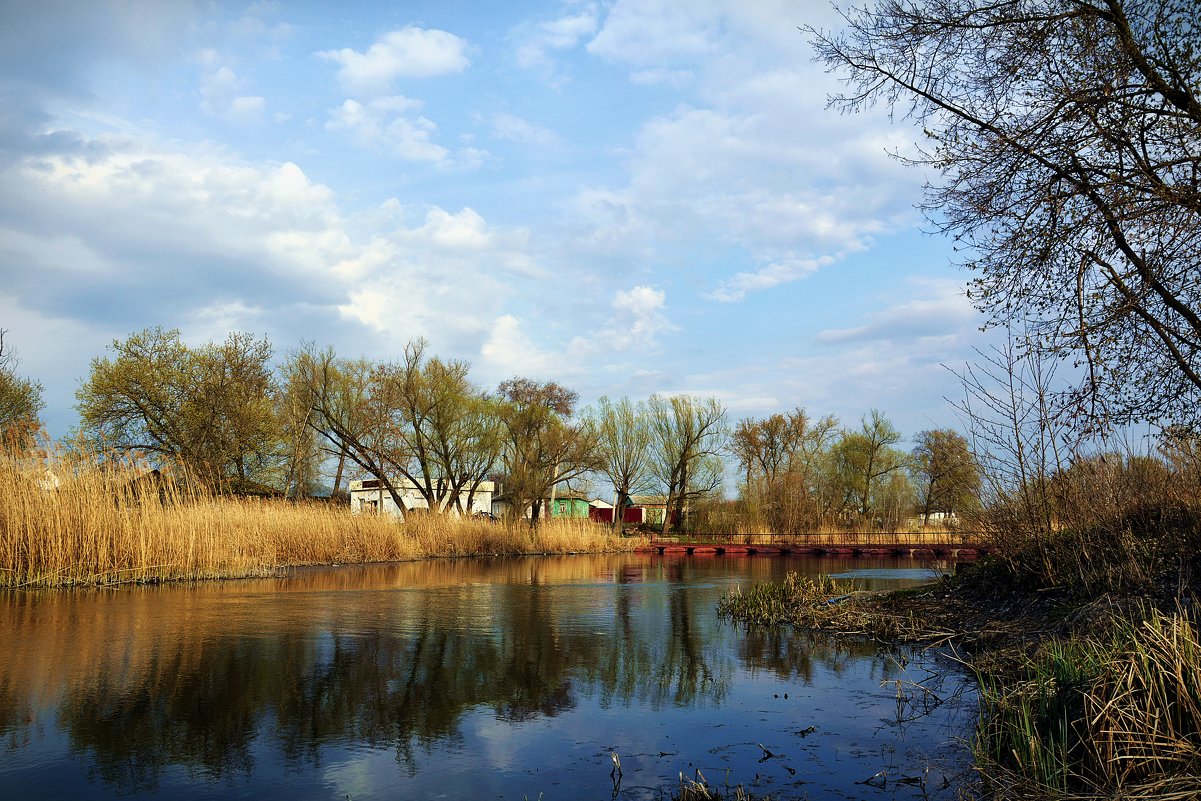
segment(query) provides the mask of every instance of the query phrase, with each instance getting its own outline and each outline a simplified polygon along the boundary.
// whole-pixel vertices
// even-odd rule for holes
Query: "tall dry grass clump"
[[[1035,481],[1037,486],[1019,486],[997,496],[974,522],[987,536],[997,561],[1004,567],[1013,586],[1028,589],[1061,588],[1084,600],[1107,594],[1138,595],[1177,589],[1192,582],[1201,564],[1201,499],[1192,474],[1155,457],[1125,453],[1108,453],[1075,458],[1065,467]]]
[[[584,521],[551,520],[532,531],[525,523],[509,526],[483,521],[413,514],[403,524],[387,516],[351,515],[348,508],[315,501],[303,502],[213,495],[188,477],[152,470],[142,464],[86,452],[29,447],[0,454],[0,587],[103,585],[136,582],[246,577],[266,574],[286,566],[400,560],[445,556],[618,551],[632,549],[640,540],[613,536],[609,528]]]
[[[1170,614],[1150,610],[1137,622],[1121,625],[1111,640],[1054,640],[1026,660],[1019,676],[1002,679],[984,677],[981,681],[984,716],[977,736],[976,759],[996,798],[1064,798],[1191,799],[1201,797],[1201,641],[1196,613],[1180,611]]]

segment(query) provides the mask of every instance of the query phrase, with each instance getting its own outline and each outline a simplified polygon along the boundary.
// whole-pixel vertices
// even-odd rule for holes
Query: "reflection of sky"
[[[46,621],[63,605],[58,634],[79,646],[57,663],[66,673],[64,699],[101,710],[63,709],[52,726],[53,711],[38,714],[36,724],[4,731],[11,750],[0,764],[0,780],[24,797],[115,797],[130,789],[107,785],[94,775],[96,761],[139,757],[138,744],[167,739],[168,757],[149,760],[151,784],[140,790],[165,797],[330,798],[544,798],[609,795],[610,750],[622,755],[622,798],[650,800],[698,768],[713,782],[755,783],[757,795],[787,796],[802,777],[812,797],[836,797],[879,770],[904,772],[963,753],[948,743],[972,722],[935,718],[897,727],[894,679],[929,682],[918,658],[904,672],[871,644],[811,641],[786,630],[748,631],[716,617],[716,602],[735,586],[782,577],[787,570],[817,563],[785,559],[679,561],[630,556],[595,557],[596,565],[640,565],[639,582],[598,581],[582,568],[590,559],[504,563],[500,574],[480,564],[455,567],[466,581],[419,588],[420,568],[378,568],[389,582],[376,581],[372,569],[313,575],[306,591],[284,581],[274,593],[253,582],[227,584],[219,592],[176,590],[59,597],[41,610]],[[153,663],[128,665],[129,656],[148,652],[131,639],[119,643],[121,688],[171,688],[210,693],[236,707],[211,721],[228,729],[244,715],[252,729],[248,762],[213,778],[187,748],[206,731],[174,732],[168,717],[182,709],[152,699],[153,717],[123,697],[96,697],[97,690],[71,684],[104,670],[106,628],[121,619],[155,645]],[[445,705],[444,715],[416,716],[436,726],[433,738],[398,729],[412,721],[375,706],[398,705],[420,637],[437,639],[446,657],[414,665],[454,680],[443,686],[434,675],[421,675],[422,709]],[[166,670],[197,651],[211,655],[192,669],[215,678],[201,683],[175,682]],[[823,572],[834,566],[887,575],[886,561],[821,562]],[[49,651],[52,631],[14,628],[6,633]],[[123,735],[119,726],[135,727],[132,748],[103,738]],[[540,564],[536,583],[522,577],[523,564]],[[514,704],[521,721],[498,716]],[[764,763],[758,742],[778,755]],[[442,686],[464,696],[437,697]],[[176,625],[184,609],[192,625]],[[240,666],[222,673],[223,659]]]

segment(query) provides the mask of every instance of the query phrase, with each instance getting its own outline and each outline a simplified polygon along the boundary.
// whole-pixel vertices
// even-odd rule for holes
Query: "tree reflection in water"
[[[496,719],[514,725],[558,717],[592,698],[600,709],[630,708],[633,715],[666,707],[721,706],[739,669],[770,672],[784,679],[810,680],[815,662],[834,672],[851,657],[874,655],[870,646],[814,641],[777,631],[747,630],[732,638],[713,612],[714,591],[697,595],[691,587],[706,580],[691,564],[625,555],[513,560],[443,562],[305,571],[286,578],[206,585],[81,592],[46,592],[0,595],[0,638],[13,646],[0,667],[0,731],[11,756],[25,749],[51,717],[68,740],[71,761],[85,761],[100,781],[122,792],[154,791],[168,768],[182,769],[198,783],[254,775],[257,760],[277,760],[294,772],[321,768],[326,745],[395,750],[397,762],[410,777],[422,770],[422,753],[463,742],[462,723],[469,711],[489,708]]]

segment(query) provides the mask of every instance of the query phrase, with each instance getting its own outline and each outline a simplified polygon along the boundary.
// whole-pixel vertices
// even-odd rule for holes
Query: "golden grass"
[[[608,527],[578,520],[548,520],[534,532],[524,523],[512,525],[436,516],[412,516],[402,524],[386,516],[352,516],[347,508],[320,502],[300,502],[212,496],[185,481],[166,476],[161,479],[136,466],[106,464],[97,458],[42,453],[0,459],[0,587],[109,585],[119,583],[261,576],[286,566],[418,559],[439,556],[628,551],[644,540],[616,537]]]

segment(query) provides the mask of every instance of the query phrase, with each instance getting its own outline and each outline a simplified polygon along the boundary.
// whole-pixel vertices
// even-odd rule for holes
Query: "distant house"
[[[598,498],[589,501],[589,518],[595,522],[612,524],[614,517],[614,506]]]
[[[557,496],[554,500],[547,498],[543,500],[540,515],[544,517],[551,517],[561,519],[588,519],[599,522],[612,522],[613,506],[600,499],[591,499],[578,495]],[[508,496],[504,493],[493,496],[491,509],[493,516],[502,517],[509,513],[511,504]],[[524,516],[530,518],[530,509],[526,508]]]
[[[667,497],[660,495],[630,495],[630,505],[624,510],[623,521],[627,523],[642,524],[652,526],[662,526],[666,511]]]
[[[387,514],[397,517],[403,517],[403,513],[416,509],[428,509],[428,503],[414,482],[401,478],[392,483],[405,507],[399,508],[381,480],[369,479],[349,482],[351,514]],[[467,510],[468,514],[490,514],[492,510],[494,486],[493,482],[486,481],[481,483],[471,500],[471,508]],[[469,499],[469,492],[465,490],[459,494],[461,505],[466,509]],[[452,506],[452,513],[457,513]]]
[[[552,501],[548,501],[548,507],[551,517],[560,518],[587,519],[590,515],[590,501],[582,496],[557,497]]]

